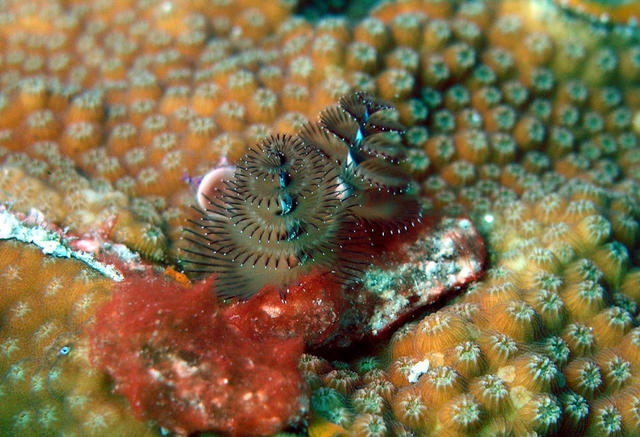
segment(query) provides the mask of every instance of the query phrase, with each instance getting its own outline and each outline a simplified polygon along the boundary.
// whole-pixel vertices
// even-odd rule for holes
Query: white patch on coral
[[[24,225],[20,220],[8,211],[0,211],[0,239],[15,239],[22,242],[35,245],[40,248],[44,254],[58,257],[78,259],[102,274],[116,281],[122,281],[124,278],[120,272],[112,265],[103,264],[95,259],[92,254],[86,252],[73,250],[65,245],[63,240],[58,234],[39,227],[33,227]]]
[[[430,361],[427,359],[419,362],[415,364],[409,369],[409,373],[407,378],[408,382],[412,383],[416,383],[420,376],[428,372],[430,367]]]
[[[280,316],[282,312],[282,308],[277,306],[267,305],[263,305],[261,308],[263,312],[267,314],[270,318],[275,318]]]

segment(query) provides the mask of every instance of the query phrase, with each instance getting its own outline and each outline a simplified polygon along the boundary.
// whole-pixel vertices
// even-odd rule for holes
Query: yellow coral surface
[[[639,235],[640,175],[640,41],[637,28],[598,23],[546,1],[522,0],[488,1],[404,0],[383,2],[357,23],[335,15],[312,22],[292,15],[293,1],[210,0],[138,1],[6,1],[0,3],[0,200],[25,213],[35,208],[57,225],[127,245],[151,261],[173,263],[183,221],[195,196],[188,180],[225,161],[235,162],[246,148],[272,132],[294,132],[321,109],[355,88],[392,100],[407,131],[403,139],[410,151],[404,165],[415,176],[426,207],[452,214],[469,214],[486,237],[490,258],[487,276],[440,310],[399,329],[377,358],[347,366],[306,356],[301,365],[315,393],[309,435],[441,435],[638,435],[640,427]],[[5,435],[143,435],[160,431],[133,419],[124,400],[110,394],[109,380],[88,366],[84,330],[97,305],[108,297],[110,284],[75,261],[52,260],[21,244],[0,242],[0,382],[0,434]],[[619,24],[633,17],[616,15],[633,8],[616,7],[611,14]],[[600,16],[605,2],[572,1],[592,8]]]
[[[111,383],[108,376],[92,367],[89,362],[86,328],[91,321],[97,308],[110,297],[111,282],[79,261],[55,259],[44,255],[37,248],[17,242],[0,242],[0,296],[0,371],[3,375],[0,384],[0,435],[43,436],[65,435],[70,436],[155,435],[152,428],[133,418],[130,408],[124,398],[111,394]]]

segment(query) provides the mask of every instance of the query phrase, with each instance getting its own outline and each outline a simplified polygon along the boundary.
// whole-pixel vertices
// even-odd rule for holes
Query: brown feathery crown
[[[338,179],[334,169],[318,150],[306,145],[295,136],[271,136],[261,144],[249,150],[237,167],[235,175],[217,195],[208,199],[209,206],[200,213],[199,220],[190,222],[197,228],[187,230],[186,238],[195,247],[184,249],[191,257],[183,262],[193,271],[218,274],[217,287],[221,296],[248,298],[266,285],[282,287],[294,282],[301,274],[308,273],[313,266],[329,268],[341,246],[338,237],[345,209],[341,203]]]
[[[394,119],[394,109],[392,105],[382,101],[367,93],[357,92],[340,99],[339,105],[325,110],[320,114],[320,122],[306,125],[299,134],[304,142],[319,148],[331,160],[336,163],[340,177],[355,205],[350,212],[359,223],[369,231],[393,234],[408,230],[421,220],[421,211],[417,196],[410,192],[411,176],[401,167],[397,165],[405,156],[404,148],[400,141],[400,136],[404,131],[404,126]]]
[[[321,113],[320,123],[306,125],[298,136],[280,135],[272,136],[250,149],[238,164],[232,179],[207,200],[208,205],[202,210],[197,208],[198,220],[189,220],[193,227],[185,229],[185,239],[191,244],[183,250],[189,255],[182,262],[185,271],[217,274],[216,286],[221,297],[249,298],[269,284],[283,291],[315,267],[333,272],[338,280],[345,281],[358,278],[359,274],[370,262],[370,230],[391,234],[405,230],[419,222],[421,217],[417,197],[407,191],[412,179],[397,163],[404,157],[403,146],[389,135],[402,133],[403,127],[390,116],[391,106],[363,93],[356,93],[340,100],[340,106],[330,108]]]

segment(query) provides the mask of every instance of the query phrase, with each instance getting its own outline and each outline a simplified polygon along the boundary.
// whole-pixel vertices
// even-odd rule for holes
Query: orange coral
[[[60,433],[65,432],[96,436],[117,434],[154,435],[153,429],[146,424],[132,419],[129,407],[123,399],[110,394],[108,378],[90,367],[85,327],[93,319],[96,309],[110,297],[111,282],[77,261],[53,259],[44,255],[36,248],[21,243],[4,241],[0,245],[0,255],[4,262],[1,268],[3,298],[0,304],[0,324],[2,328],[0,339],[0,371],[3,375],[1,388],[3,409],[0,415],[0,427],[4,433],[31,435]]]
[[[424,203],[454,215],[466,211],[485,230],[493,260],[491,273],[462,299],[476,311],[462,316],[471,337],[463,336],[429,356],[469,378],[468,391],[485,410],[496,414],[477,431],[475,421],[460,422],[453,410],[473,413],[475,404],[465,396],[450,400],[444,412],[422,418],[418,401],[402,426],[386,421],[380,429],[400,433],[409,428],[441,432],[436,423],[447,423],[455,433],[557,432],[632,432],[637,423],[635,387],[607,375],[605,370],[624,359],[637,374],[640,357],[637,329],[612,304],[637,318],[639,126],[637,114],[639,105],[637,29],[623,25],[638,12],[634,3],[569,0],[561,4],[507,0],[497,3],[408,0],[385,2],[359,22],[331,18],[315,23],[291,15],[291,1],[143,2],[117,1],[81,5],[77,2],[9,2],[3,3],[0,18],[0,198],[22,212],[38,207],[48,219],[79,231],[113,235],[155,259],[170,259],[182,224],[178,218],[193,195],[181,178],[207,172],[221,157],[236,162],[250,145],[275,127],[296,130],[325,104],[352,87],[398,99],[400,120],[408,125],[406,170],[421,181],[415,188]],[[538,339],[534,353],[544,352],[582,394],[565,390],[548,393],[517,389],[501,378],[510,394],[505,402],[499,383],[490,384],[496,397],[487,400],[478,394],[488,376],[523,379],[523,345],[494,329],[501,329],[522,340]],[[393,337],[387,377],[399,386],[411,385],[407,378],[413,365],[414,326],[408,326]],[[472,342],[480,348],[485,375],[469,372],[456,357],[455,347]],[[337,415],[346,430],[355,418],[359,431],[381,422],[371,413],[353,413],[347,403]],[[580,372],[586,362],[601,372],[605,388],[592,391]],[[605,13],[609,21],[594,29],[590,15],[602,22]],[[620,423],[622,428],[602,429],[601,423]],[[19,260],[12,254],[2,266],[16,265]],[[588,399],[603,389],[609,399]],[[557,407],[562,409],[563,424],[557,424]],[[544,411],[547,422],[535,420]]]

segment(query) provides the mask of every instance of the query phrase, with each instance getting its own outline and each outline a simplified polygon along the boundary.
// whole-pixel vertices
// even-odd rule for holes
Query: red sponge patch
[[[151,275],[137,275],[119,285],[111,301],[100,310],[91,333],[92,361],[113,376],[116,390],[127,397],[138,416],[155,419],[160,425],[181,434],[204,430],[217,430],[233,435],[269,435],[298,420],[306,411],[305,385],[297,369],[298,360],[303,348],[302,335],[294,335],[287,338],[266,334],[258,341],[242,329],[243,325],[230,323],[212,291],[213,278],[189,288]]]

